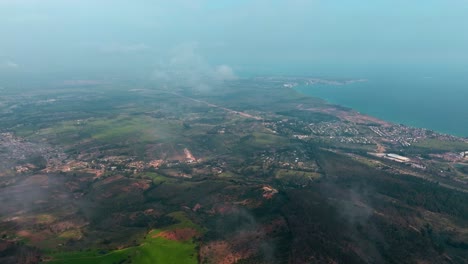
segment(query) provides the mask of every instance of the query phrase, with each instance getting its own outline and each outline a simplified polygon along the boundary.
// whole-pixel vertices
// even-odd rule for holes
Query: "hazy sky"
[[[231,70],[244,73],[248,72],[289,69],[305,67],[343,68],[370,67],[389,64],[468,66],[468,0],[250,0],[173,0],[169,1],[67,0],[0,0],[0,72],[20,72],[25,73],[50,72],[73,73],[77,78],[91,72],[104,75],[153,76],[155,71],[167,67],[204,67],[211,71],[231,75]]]

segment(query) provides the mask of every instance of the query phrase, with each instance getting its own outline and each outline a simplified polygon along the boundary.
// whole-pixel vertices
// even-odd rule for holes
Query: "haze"
[[[212,263],[217,264],[252,263],[328,264],[333,263],[468,263],[468,29],[468,0],[170,0],[0,0],[0,264]]]
[[[220,69],[227,70],[228,77],[233,74],[290,73],[298,74],[363,71],[379,67],[406,65],[418,67],[450,67],[460,71],[466,71],[468,58],[468,34],[464,33],[468,24],[468,1],[460,0],[398,1],[300,1],[260,1],[206,0],[188,1],[69,1],[1,0],[0,5],[0,75],[40,74],[45,73],[63,74],[68,78],[119,77],[151,79],[159,69],[177,61],[172,67],[202,65],[216,72]]]

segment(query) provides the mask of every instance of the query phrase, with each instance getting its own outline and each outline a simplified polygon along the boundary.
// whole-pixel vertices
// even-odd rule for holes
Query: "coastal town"
[[[356,155],[365,156],[366,159],[379,159],[407,165],[410,170],[432,171],[436,177],[451,178],[467,185],[468,175],[456,168],[467,164],[468,139],[437,133],[433,131],[380,121],[376,122],[349,122],[350,119],[367,120],[365,116],[352,112],[340,115],[336,118],[308,122],[306,118],[292,116],[288,117],[281,113],[277,114],[270,113],[265,116],[258,113],[252,114],[218,106],[198,99],[182,96],[182,99],[230,114],[242,119],[252,120],[273,135],[312,144],[322,145],[340,151],[351,151]],[[139,175],[147,171],[155,171],[169,176],[190,178],[197,175],[218,175],[229,170],[226,166],[205,157],[196,158],[189,147],[179,147],[169,155],[167,153],[153,159],[148,159],[130,155],[107,155],[101,158],[99,152],[91,149],[77,156],[67,154],[60,148],[38,142],[32,143],[9,132],[4,132],[0,134],[4,156],[3,164],[15,164],[7,169],[21,173],[40,170],[46,172],[64,172],[83,171],[94,174],[98,177],[120,173],[131,175]],[[261,157],[263,166],[267,165],[287,168],[308,173],[320,174],[316,165],[308,164],[310,158],[297,156],[296,152],[278,154],[265,152]],[[235,136],[237,129],[229,125],[209,127],[207,134],[230,135]],[[73,125],[80,128],[87,125],[87,120],[76,120]],[[188,121],[177,119],[188,130],[191,126]],[[41,157],[35,163],[25,158],[30,156]],[[165,116],[153,115],[163,120]],[[296,108],[303,112],[303,105]],[[341,111],[328,108],[326,111]],[[311,115],[316,114],[312,108]]]

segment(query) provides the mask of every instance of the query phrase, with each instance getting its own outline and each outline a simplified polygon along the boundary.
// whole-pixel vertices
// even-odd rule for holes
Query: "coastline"
[[[380,115],[377,113],[370,113],[373,112],[355,105],[357,104],[347,104],[330,96],[320,96],[319,93],[314,93],[312,90],[318,86],[312,85],[296,85],[298,86],[290,87],[294,91],[302,95],[310,97],[318,98],[331,105],[331,106],[335,106],[349,108],[354,112],[367,117],[387,123],[390,123],[402,125],[413,128],[424,129],[438,133],[457,137],[461,138],[468,139],[468,134],[462,134],[458,131],[453,131],[449,129],[444,129],[437,125],[433,126],[428,125],[423,122],[413,122],[407,119],[403,120],[396,115],[392,117],[388,115],[384,116]],[[348,84],[338,85],[344,89],[349,89]],[[330,85],[326,84],[326,86],[332,87],[335,85]]]

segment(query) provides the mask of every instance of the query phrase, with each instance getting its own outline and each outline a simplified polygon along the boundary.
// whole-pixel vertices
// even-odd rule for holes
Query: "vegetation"
[[[468,143],[463,142],[459,141],[443,141],[435,139],[427,139],[425,140],[414,144],[414,147],[425,149],[427,151],[437,152],[452,151],[466,151],[468,148]]]
[[[383,125],[343,108],[325,105],[323,101],[302,96],[274,81],[260,80],[237,80],[207,94],[177,88],[170,92],[162,90],[129,91],[128,86],[52,91],[46,96],[32,96],[30,102],[21,104],[12,96],[10,105],[17,105],[12,113],[0,114],[0,203],[0,263],[34,263],[40,260],[50,263],[216,263],[230,259],[243,263],[449,263],[466,263],[468,259],[467,246],[468,195],[465,191],[467,161],[458,152],[467,149],[462,139],[399,126]],[[407,156],[408,162],[399,162],[384,158],[389,152]],[[56,95],[59,101],[44,102],[45,98]]]
[[[179,263],[186,264],[197,263],[197,259],[196,244],[190,239],[182,241],[171,240],[160,236],[161,232],[182,228],[190,228],[201,229],[194,224],[181,212],[175,212],[168,215],[175,219],[178,223],[167,227],[163,229],[156,229],[149,232],[138,246],[115,250],[108,251],[102,250],[95,250],[79,252],[63,252],[51,254],[48,263],[80,264],[83,263],[98,263],[102,264],[125,263],[145,264],[162,263]]]

